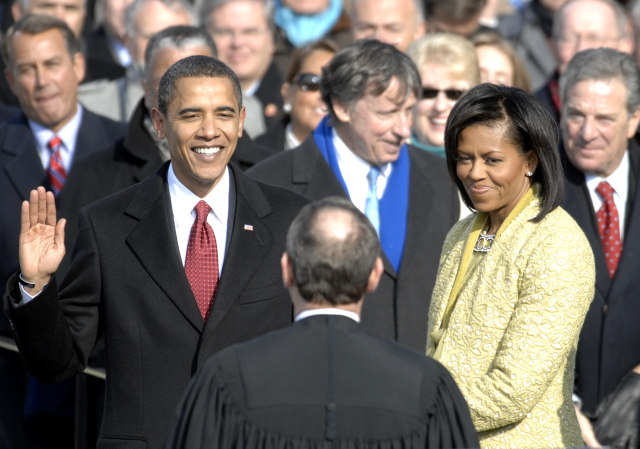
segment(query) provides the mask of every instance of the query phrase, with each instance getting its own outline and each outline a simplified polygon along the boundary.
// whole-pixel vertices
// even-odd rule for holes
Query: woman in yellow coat
[[[483,448],[544,448],[583,446],[572,398],[575,355],[579,333],[594,292],[595,272],[593,255],[586,237],[571,217],[560,206],[563,195],[563,177],[557,149],[558,136],[557,127],[546,109],[532,96],[518,89],[481,83],[458,101],[448,120],[445,141],[449,170],[466,204],[477,212],[455,224],[446,239],[430,308],[427,354],[433,356],[449,369],[466,399]]]

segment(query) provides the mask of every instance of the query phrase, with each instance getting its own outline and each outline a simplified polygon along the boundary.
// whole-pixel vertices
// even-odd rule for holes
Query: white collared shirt
[[[360,322],[360,318],[358,314],[354,312],[344,310],[335,308],[323,308],[319,309],[311,309],[305,310],[301,312],[295,317],[294,321],[299,321],[312,316],[323,315],[338,315],[347,317],[359,323]]]
[[[289,150],[298,147],[301,143],[298,139],[293,132],[291,123],[288,123],[285,129],[285,150]]]
[[[205,198],[200,198],[183,185],[177,178],[171,164],[168,170],[168,183],[175,228],[182,264],[185,264],[187,249],[192,226],[196,218],[195,206],[202,199],[212,208],[206,220],[212,228],[216,238],[216,245],[218,250],[219,274],[221,274],[225,257],[230,197],[230,175],[226,166],[222,177],[216,186]]]
[[[333,128],[332,133],[332,137],[336,153],[337,162],[343,178],[346,184],[351,201],[360,211],[364,213],[369,187],[367,176],[371,167],[371,165],[351,151]],[[382,199],[392,168],[392,164],[388,163],[381,167],[381,172],[377,180],[377,193],[378,199]]]
[[[594,209],[597,213],[603,203],[602,199],[596,191],[597,187],[601,181],[607,181],[614,190],[613,198],[619,215],[619,221],[622,225],[620,230],[621,242],[624,238],[624,226],[626,215],[626,206],[628,195],[629,163],[628,151],[626,151],[620,164],[616,170],[608,178],[603,178],[593,175],[585,174],[585,179],[586,183]]]
[[[75,153],[77,137],[81,124],[83,112],[82,106],[78,103],[76,114],[72,117],[70,121],[66,124],[56,133],[49,129],[29,119],[28,123],[36,141],[37,149],[39,155],[44,169],[48,169],[52,153],[47,144],[54,135],[59,137],[62,141],[60,152],[63,167],[67,173],[70,171]]]

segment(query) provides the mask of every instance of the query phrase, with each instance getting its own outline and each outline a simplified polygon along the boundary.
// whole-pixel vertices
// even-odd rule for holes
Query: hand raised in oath
[[[42,186],[31,191],[29,201],[22,202],[21,215],[21,227],[19,245],[19,261],[23,279],[35,284],[34,288],[25,287],[25,291],[33,296],[40,292],[58,268],[65,254],[64,237],[64,227],[67,220],[61,219],[56,224],[56,212],[55,199],[52,192],[46,192]]]

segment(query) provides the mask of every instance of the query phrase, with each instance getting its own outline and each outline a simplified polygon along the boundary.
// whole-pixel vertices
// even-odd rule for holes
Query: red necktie
[[[614,190],[607,181],[603,181],[596,187],[596,192],[601,196],[603,203],[597,214],[598,225],[609,274],[612,279],[615,275],[622,251],[622,245],[620,233],[620,224],[618,212],[614,202],[613,196]]]
[[[48,170],[48,175],[53,193],[57,196],[60,192],[66,180],[67,174],[62,162],[60,151],[62,145],[62,141],[59,137],[54,135],[48,142],[47,145],[51,153],[50,161]]]
[[[185,272],[204,321],[206,322],[214,299],[219,277],[217,245],[213,230],[206,220],[211,208],[205,201],[200,200],[195,207],[196,219],[191,229],[187,250],[185,265]]]

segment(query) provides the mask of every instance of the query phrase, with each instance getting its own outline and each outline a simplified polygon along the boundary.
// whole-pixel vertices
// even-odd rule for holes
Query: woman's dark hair
[[[300,72],[302,66],[308,58],[318,51],[324,51],[335,54],[341,49],[334,41],[327,39],[322,39],[296,49],[293,53],[290,60],[285,78],[285,82],[292,83],[296,77]]]
[[[517,88],[485,83],[470,89],[454,106],[447,121],[444,140],[449,174],[456,185],[465,204],[473,210],[473,204],[456,172],[458,141],[463,130],[474,125],[480,125],[492,128],[504,127],[507,139],[516,146],[522,155],[528,155],[532,150],[538,159],[538,165],[531,179],[541,185],[540,193],[543,203],[540,213],[530,221],[537,223],[562,203],[564,195],[564,180],[558,148],[559,135],[557,126],[553,118],[542,103],[529,93]]]

